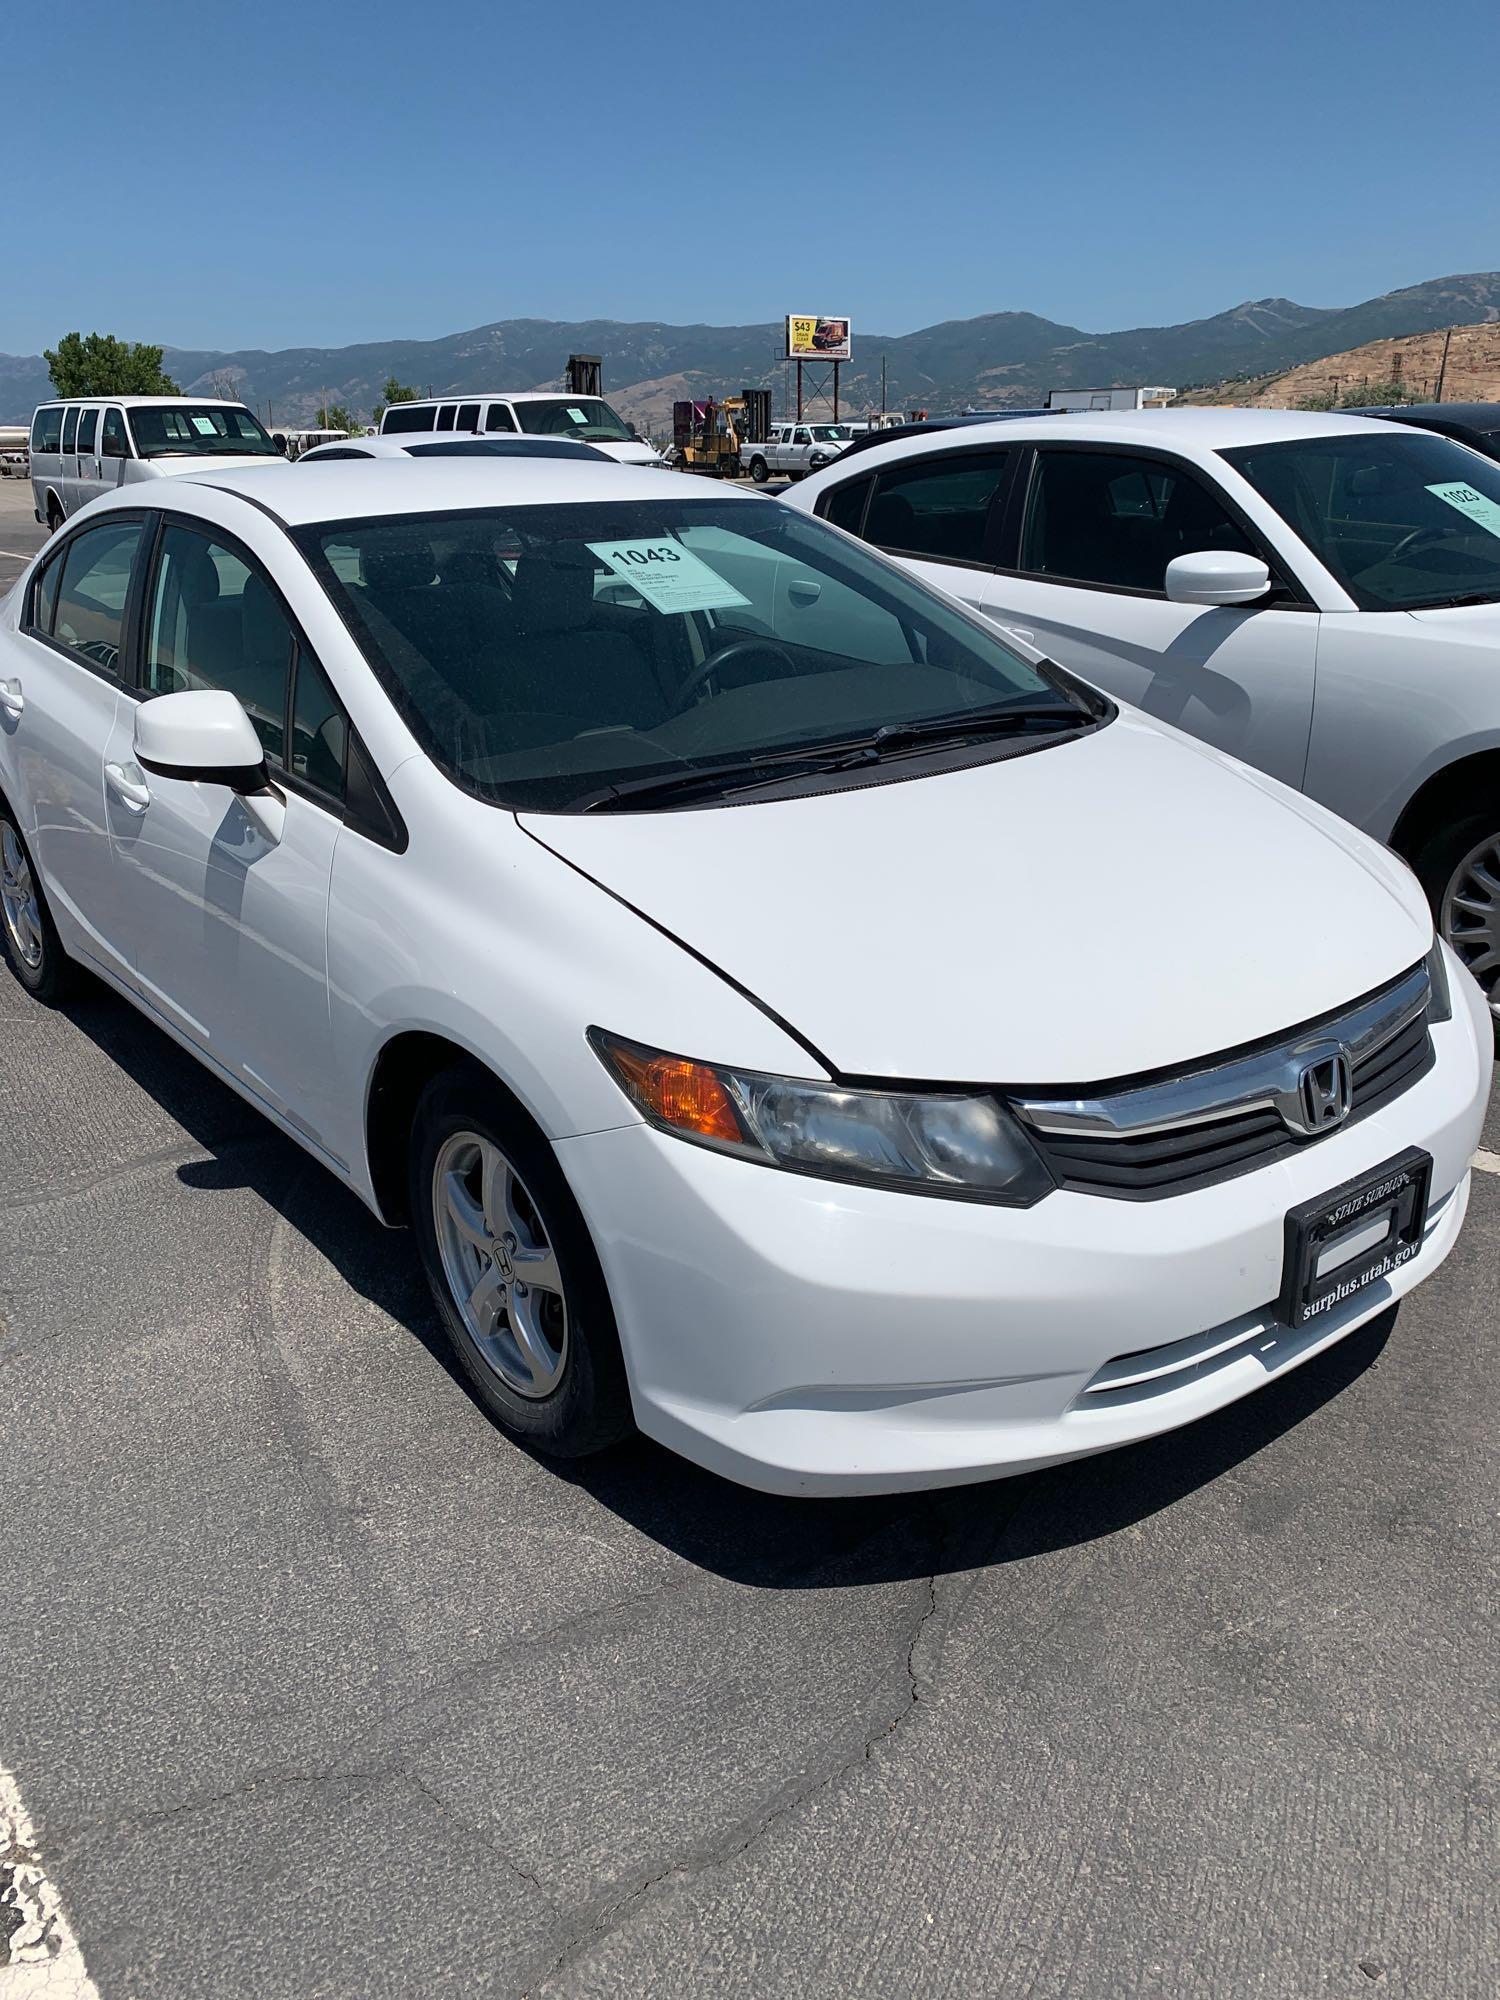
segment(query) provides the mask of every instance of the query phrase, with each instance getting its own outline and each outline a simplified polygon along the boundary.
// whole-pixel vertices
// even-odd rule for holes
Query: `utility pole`
[[[1453,330],[1450,326],[1445,333],[1439,372],[1434,400],[1440,404],[1443,398],[1443,389],[1450,343]]]
[[[881,362],[881,411],[882,419],[886,414],[887,376],[887,367],[886,356],[882,353]]]

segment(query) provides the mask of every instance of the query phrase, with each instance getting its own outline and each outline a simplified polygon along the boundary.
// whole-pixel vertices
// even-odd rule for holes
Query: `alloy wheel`
[[[534,1199],[521,1177],[493,1139],[462,1130],[446,1139],[434,1161],[432,1181],[433,1216],[444,1275],[465,1334],[478,1358],[515,1393],[533,1401],[549,1396],[560,1384],[568,1361],[569,1319],[560,1263]]]
[[[44,940],[35,884],[28,858],[13,827],[8,822],[0,821],[0,909],[11,946],[20,961],[31,971],[36,971],[42,964]]]
[[[1443,935],[1485,991],[1493,1013],[1500,1019],[1500,831],[1488,835],[1455,866],[1442,901],[1439,924]]]

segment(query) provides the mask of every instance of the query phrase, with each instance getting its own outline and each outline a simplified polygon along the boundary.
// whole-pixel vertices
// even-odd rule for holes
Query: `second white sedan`
[[[913,435],[856,451],[785,495],[784,504],[816,514],[879,547],[1104,689],[1301,789],[1398,851],[1418,872],[1442,932],[1500,1010],[1500,463],[1442,436],[1368,419],[1282,411],[1205,409],[1071,414]]]

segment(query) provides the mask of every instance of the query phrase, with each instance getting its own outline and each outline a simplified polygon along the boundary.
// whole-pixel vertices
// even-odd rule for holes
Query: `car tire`
[[[64,524],[65,516],[59,503],[54,498],[49,501],[47,513],[47,523],[49,535],[55,535]]]
[[[66,997],[75,985],[75,968],[64,951],[28,849],[9,807],[0,801],[0,953],[22,986],[37,1000],[49,1006]]]
[[[769,476],[769,470],[766,460],[760,456],[756,456],[751,459],[750,466],[751,479],[758,484],[765,484]]]
[[[562,1458],[584,1457],[619,1441],[634,1429],[628,1385],[607,1287],[587,1225],[550,1146],[488,1074],[474,1065],[441,1072],[427,1084],[417,1104],[410,1150],[410,1208],[426,1275],[454,1355],[478,1400],[500,1426],[538,1452]]]
[[[1493,808],[1440,829],[1416,855],[1413,865],[1430,903],[1437,928],[1462,962],[1469,966],[1485,993],[1500,1033],[1500,812]]]

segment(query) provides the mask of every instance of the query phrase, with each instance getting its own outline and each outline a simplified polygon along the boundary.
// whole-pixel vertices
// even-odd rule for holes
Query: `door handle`
[[[104,768],[107,785],[128,809],[137,814],[142,813],[150,806],[152,795],[149,788],[143,780],[132,779],[122,765],[107,762]]]
[[[15,678],[0,680],[0,711],[13,718],[18,718],[23,712],[25,704],[20,681]]]

